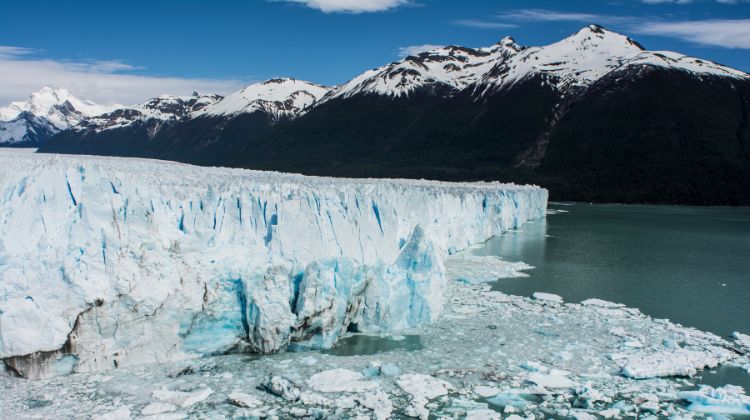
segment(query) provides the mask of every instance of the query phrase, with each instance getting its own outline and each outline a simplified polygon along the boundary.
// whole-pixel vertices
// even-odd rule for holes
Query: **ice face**
[[[462,250],[546,213],[546,189],[494,183],[455,184],[423,181],[334,179],[241,170],[196,167],[172,163],[133,159],[52,156],[1,152],[0,165],[0,359],[26,377],[44,377],[66,372],[91,371],[140,363],[172,361],[240,350],[271,353],[291,345],[306,348],[330,348],[348,328],[368,332],[387,332],[429,324],[442,314],[445,284],[444,260],[450,251]]]

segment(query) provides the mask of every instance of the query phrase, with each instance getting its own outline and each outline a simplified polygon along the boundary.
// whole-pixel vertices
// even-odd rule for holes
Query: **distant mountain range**
[[[34,108],[34,99],[0,110],[0,142],[41,146],[39,151],[149,157],[201,164],[350,177],[398,177],[455,180],[494,180],[538,183],[550,190],[551,199],[604,202],[750,205],[750,75],[718,64],[672,52],[648,51],[628,37],[590,25],[559,42],[543,47],[522,47],[509,37],[490,47],[476,49],[454,46],[435,49],[368,71],[339,86],[329,88],[292,79],[276,79],[249,86],[229,96],[159,97],[132,107],[104,110],[90,102],[79,101],[56,91],[57,102]]]

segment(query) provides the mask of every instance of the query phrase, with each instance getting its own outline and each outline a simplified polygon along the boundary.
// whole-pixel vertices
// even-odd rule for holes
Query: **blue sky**
[[[104,102],[130,103],[163,93],[186,94],[194,90],[227,93],[245,84],[278,76],[289,76],[329,85],[344,82],[360,72],[398,59],[403,47],[454,44],[479,47],[489,45],[509,34],[523,45],[541,45],[557,41],[588,23],[598,23],[636,39],[647,48],[673,50],[750,71],[750,0],[587,0],[545,1],[495,0],[259,0],[227,1],[189,0],[69,1],[0,1],[0,103],[22,99],[38,87],[66,85],[76,95]]]

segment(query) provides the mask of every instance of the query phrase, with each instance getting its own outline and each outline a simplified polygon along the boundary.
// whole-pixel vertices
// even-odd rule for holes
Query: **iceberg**
[[[710,386],[703,385],[696,391],[683,391],[678,394],[680,398],[690,402],[688,409],[695,412],[750,415],[750,398],[745,394],[745,390],[741,387],[732,385],[727,385],[723,387],[714,388]]]
[[[75,372],[89,372],[143,363],[174,361],[233,352],[272,353],[287,349],[328,349],[347,331],[381,333],[420,327],[434,322],[443,312],[446,277],[445,259],[452,254],[546,214],[547,191],[538,187],[496,183],[450,183],[412,180],[338,179],[224,168],[208,168],[142,159],[24,154],[5,151],[0,153],[0,359],[11,371],[28,378],[40,378]]]

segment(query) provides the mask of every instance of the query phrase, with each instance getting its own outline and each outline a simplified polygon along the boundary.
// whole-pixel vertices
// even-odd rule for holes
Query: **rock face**
[[[42,150],[53,152],[149,157],[206,165],[227,166],[331,176],[424,178],[456,181],[501,180],[539,184],[550,190],[552,199],[578,201],[750,205],[750,75],[726,66],[672,52],[647,50],[626,36],[595,26],[587,26],[561,41],[541,47],[522,47],[509,37],[485,49],[450,46],[420,53],[366,72],[329,90],[309,83],[283,79],[247,87],[191,118],[161,129],[154,135],[134,127],[109,130],[66,131],[55,136]]]
[[[139,363],[184,359],[236,351],[273,352],[289,347],[328,348],[349,328],[374,333],[417,327],[434,321],[441,314],[446,277],[443,262],[449,251],[460,250],[533,219],[545,216],[547,193],[544,189],[495,183],[455,184],[422,181],[330,179],[129,159],[54,156],[3,152],[0,162],[0,357],[10,369],[25,377],[46,377],[69,372],[92,371]]]

